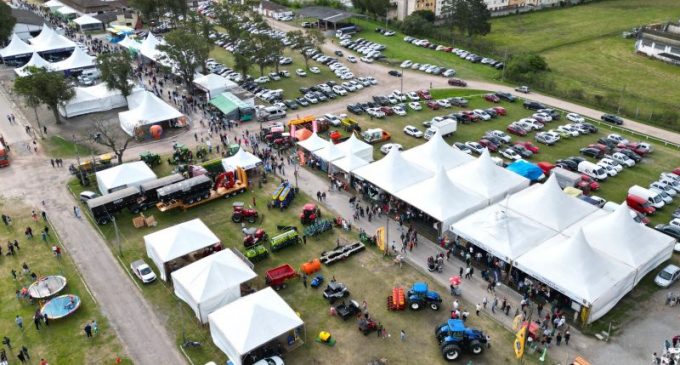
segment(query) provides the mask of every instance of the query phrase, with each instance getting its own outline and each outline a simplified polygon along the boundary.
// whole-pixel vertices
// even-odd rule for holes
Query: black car
[[[299,89],[300,93],[304,95],[305,94],[307,94],[310,90],[310,88],[306,87],[300,87]]]
[[[499,92],[501,91],[495,93],[495,95],[499,97],[501,99],[511,102],[515,102],[517,99],[517,97],[507,92]]]
[[[403,76],[402,75],[399,71],[394,70],[390,70],[389,72],[388,70],[388,74],[392,76],[399,77]]]
[[[527,109],[533,110],[546,109],[546,106],[541,103],[534,101],[526,100],[523,104],[524,108]]]
[[[586,123],[581,123],[579,124],[586,128],[589,132],[590,133],[594,133],[598,132],[598,128],[594,125],[590,123],[584,122]]]
[[[382,106],[385,106],[389,105],[389,101],[386,97],[382,96],[373,96],[373,100],[378,104]]]
[[[558,167],[564,168],[564,169],[572,171],[577,171],[578,165],[577,163],[571,160],[567,159],[560,159],[562,160],[557,160],[555,165]]]
[[[566,158],[565,159],[565,160],[569,160],[574,162],[578,165],[580,163],[584,161],[587,161],[583,158],[578,156],[571,156]]]
[[[580,148],[580,153],[585,156],[589,156],[597,159],[601,158],[604,154],[600,149],[590,147]]]
[[[617,144],[616,142],[606,138],[607,137],[602,137],[597,140],[597,144],[598,143],[605,145],[610,149],[616,148]]]
[[[334,52],[335,55],[339,57],[343,57],[343,52],[339,50],[338,50]]]
[[[492,66],[498,70],[502,70],[505,66],[503,62],[499,62]]]
[[[348,105],[347,106],[347,110],[352,113],[357,115],[361,115],[364,112],[360,105],[356,104],[350,104]]]
[[[521,145],[514,145],[510,147],[516,152],[523,158],[525,159],[529,158],[533,156],[533,153]]]
[[[498,116],[497,111],[493,108],[488,108],[484,110],[487,114],[489,114],[492,118],[496,118]]]
[[[642,159],[642,157],[636,153],[629,149],[621,148],[617,148],[613,151],[621,153],[625,155],[631,159],[635,161],[635,163],[639,163]]]
[[[304,107],[309,106],[309,102],[303,97],[299,97],[294,100],[299,104],[299,105]]]
[[[623,119],[615,115],[611,114],[605,114],[601,116],[601,120],[603,121],[617,125],[622,125],[623,123]]]
[[[298,109],[299,106],[297,102],[293,100],[289,99],[287,99],[282,102],[289,108],[289,109],[294,110]]]
[[[489,135],[485,135],[484,134],[483,139],[486,139],[497,146],[501,146],[506,143],[505,142],[499,138],[494,136]]]
[[[680,240],[680,227],[668,224],[659,224],[655,226],[655,229],[659,231],[672,237],[677,240]]]

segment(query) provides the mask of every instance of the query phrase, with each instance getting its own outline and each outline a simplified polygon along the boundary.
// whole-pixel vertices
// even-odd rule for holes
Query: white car
[[[410,60],[406,60],[402,62],[400,66],[402,68],[408,68],[412,66],[413,64],[414,63]]]
[[[307,73],[302,69],[298,69],[294,72],[299,76],[302,77],[306,77],[307,75]]]
[[[365,63],[373,63],[373,59],[372,59],[368,57],[361,57],[360,60]]]
[[[527,130],[536,130],[534,131],[542,130],[544,126],[543,124],[532,118],[523,118],[518,121],[519,126],[520,125]],[[526,126],[527,128],[524,127]]]
[[[603,163],[602,162],[598,162],[597,165],[601,167],[602,167],[609,177],[613,177],[617,175],[618,173],[618,171],[611,166]]]
[[[422,106],[419,102],[415,101],[413,102],[408,103],[408,107],[413,110],[415,111],[419,111],[422,110]]]
[[[666,205],[671,204],[673,201],[673,197],[664,190],[652,187],[648,189],[653,192],[658,194],[662,199]],[[680,227],[680,218],[675,218],[669,223],[672,224],[679,225]]]
[[[416,128],[416,127],[410,125],[406,125],[403,130],[405,134],[416,138],[420,138],[423,137],[423,132]]]
[[[133,273],[145,284],[150,283],[156,280],[156,276],[152,269],[141,259],[135,261],[130,264],[130,267]]]
[[[419,101],[420,99],[420,98],[415,91],[412,91],[407,93],[408,98],[412,101]]]
[[[381,153],[385,154],[389,153],[389,152],[392,148],[396,148],[401,151],[403,149],[402,145],[395,143],[387,143],[383,145],[380,148]]]
[[[255,83],[262,84],[270,81],[270,78],[267,76],[262,76],[253,80]]]
[[[394,90],[391,95],[393,96],[400,101],[405,101],[407,100],[407,96],[398,90]]]
[[[319,74],[321,71],[318,67],[314,66],[310,67],[309,70],[310,72],[315,74]]]
[[[344,96],[348,94],[348,92],[343,86],[339,85],[335,85],[332,89],[333,92],[339,95]]]
[[[620,163],[617,162],[610,158],[603,158],[597,163],[607,165],[611,167],[617,171],[617,172],[621,172],[623,169],[623,168]]]
[[[606,138],[617,143],[621,143],[626,144],[630,142],[625,138],[618,134],[609,134]]]
[[[585,118],[579,114],[575,113],[569,113],[566,115],[566,119],[572,122],[577,123],[583,123],[585,122]]]
[[[676,226],[676,227],[680,227],[680,218],[676,218],[672,219],[669,223],[669,225]]]
[[[485,149],[486,148],[477,142],[473,142],[467,141],[469,142],[465,142],[465,145],[472,150],[472,152],[476,153],[481,155]]]
[[[395,97],[393,95],[389,95],[385,97],[387,98],[389,103],[393,105],[395,105],[399,103],[399,100]]]
[[[79,194],[79,197],[82,202],[86,202],[91,199],[93,199],[100,196],[99,194],[91,191],[86,191],[88,190],[84,191]]]
[[[551,129],[551,130],[543,133],[547,133],[545,134],[550,135],[556,140],[558,141],[562,138],[561,137],[560,133],[556,131]]]
[[[347,57],[347,61],[351,63],[357,63],[358,61],[358,59],[354,56],[350,56],[352,55],[348,56]]]
[[[375,78],[371,76],[367,76],[366,78],[371,84],[372,85],[377,85],[378,83],[377,79],[375,79]]]
[[[354,75],[350,72],[346,72],[348,73],[343,73],[338,76],[341,80],[350,80],[354,78]]]
[[[449,101],[445,99],[438,99],[440,100],[436,100],[436,102],[440,107],[447,108],[451,107],[451,105]]]
[[[558,141],[553,135],[548,133],[549,132],[540,132],[535,135],[535,140],[540,143],[542,143],[548,145],[554,145]]]
[[[456,72],[454,69],[446,69],[442,74],[443,77],[451,77],[455,76]]]
[[[364,88],[364,86],[360,83],[355,80],[349,80],[348,82],[354,85],[356,89],[356,90],[360,90]]]
[[[619,152],[617,152],[611,155],[611,159],[618,162],[623,165],[628,167],[632,167],[635,166],[635,161],[630,158],[624,154]]]
[[[650,188],[654,188],[665,191],[666,193],[672,197],[674,197],[678,194],[676,190],[666,183],[659,181],[658,181],[651,183],[649,186]]]
[[[491,117],[488,113],[481,109],[476,109],[472,111],[473,115],[485,121],[487,121],[491,119]]]
[[[511,148],[508,148],[502,151],[501,150],[501,155],[506,158],[514,161],[517,160],[521,159],[521,157],[515,150]]]
[[[544,122],[548,122],[552,121],[552,116],[546,113],[534,113],[532,116],[533,118]]]
[[[406,111],[402,106],[398,105],[391,108],[396,115],[401,116],[405,116],[407,115]]]
[[[561,125],[556,128],[557,131],[560,132],[568,134],[569,136],[576,137],[580,135],[580,133],[575,129],[570,126],[566,125]]]
[[[348,91],[351,92],[353,92],[357,90],[356,86],[348,82],[344,82],[340,85],[343,87]]]
[[[490,136],[495,137],[499,139],[505,143],[510,143],[512,138],[509,135],[504,132],[500,130],[494,130],[486,132],[486,136]]]
[[[282,65],[288,65],[292,63],[292,58],[288,57],[281,57],[279,61],[279,64]]]
[[[662,271],[658,273],[654,280],[655,284],[663,288],[667,288],[680,278],[680,267],[672,264],[668,264]]]
[[[369,115],[379,119],[382,118],[383,118],[387,115],[379,108],[368,108],[366,111]]]

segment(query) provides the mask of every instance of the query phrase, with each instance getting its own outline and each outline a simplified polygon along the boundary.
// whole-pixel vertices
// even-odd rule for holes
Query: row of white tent
[[[13,34],[9,44],[4,48],[0,50],[0,57],[4,58],[18,57],[31,55],[38,52],[43,53],[62,51],[68,51],[77,48],[75,42],[61,35],[45,24],[44,24],[40,34],[33,38],[29,39],[30,45],[20,39],[18,35]]]
[[[26,64],[14,70],[17,75],[21,77],[26,76],[30,73],[28,69],[30,67],[44,68],[49,71],[68,71],[81,70],[96,67],[96,57],[89,55],[77,46],[69,57],[61,61],[52,63],[47,61],[36,52],[32,56]]]
[[[257,277],[253,269],[231,250],[225,249],[196,261],[171,273],[175,295],[190,306],[201,323],[209,322],[211,335],[216,346],[222,350],[234,365],[241,365],[243,356],[274,339],[300,328],[304,323],[286,302],[270,287],[241,298],[240,285]],[[194,219],[144,236],[148,257],[152,260],[159,271],[162,280],[168,281],[165,264],[173,260],[201,249],[219,244],[220,240],[200,219]]]
[[[310,152],[317,157],[329,163],[334,167],[344,172],[348,173],[355,169],[369,164],[373,159],[373,146],[358,139],[354,133],[347,140],[336,145],[335,144],[320,137],[315,131],[311,136],[304,140],[297,143],[297,145]]]
[[[672,256],[675,239],[634,221],[627,206],[623,204],[614,212],[610,213],[564,193],[561,189],[555,177],[551,176],[544,184],[536,184],[501,201],[455,222],[449,227],[452,233],[483,249],[564,294],[578,304],[589,308],[588,322],[596,320],[605,314],[647,274]]]
[[[127,99],[129,110],[118,114],[121,128],[129,135],[134,135],[135,128],[180,118],[184,116],[181,112],[158,97],[152,92],[145,90],[130,95]]]

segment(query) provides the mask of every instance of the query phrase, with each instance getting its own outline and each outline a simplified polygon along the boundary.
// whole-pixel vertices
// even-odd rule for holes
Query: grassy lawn
[[[17,200],[0,200],[0,211],[12,217],[13,225],[0,227],[0,240],[3,244],[9,240],[18,240],[20,249],[15,256],[2,255],[0,259],[0,269],[3,273],[4,278],[0,283],[0,290],[3,294],[0,309],[0,333],[10,338],[14,350],[7,351],[11,365],[17,362],[17,349],[24,345],[28,348],[33,363],[37,363],[40,358],[44,358],[53,364],[114,364],[117,357],[123,358],[123,363],[132,364],[125,359],[123,350],[112,329],[86,289],[68,253],[62,249],[62,258],[57,260],[51,251],[51,246],[57,243],[53,232],[47,243],[42,242],[40,234],[45,225],[44,221],[33,222],[30,216],[30,209]],[[32,281],[29,275],[22,275],[21,265],[25,262],[38,276],[51,275],[63,275],[67,280],[68,286],[59,294],[73,294],[79,296],[82,301],[81,307],[72,316],[49,322],[49,327],[43,327],[38,332],[33,323],[33,315],[41,303],[36,302],[30,303],[16,298],[15,291],[30,285]],[[92,339],[87,339],[83,330],[85,323],[96,319],[100,332]],[[22,232],[29,226],[35,231],[33,240],[27,240]],[[14,321],[16,315],[20,315],[24,322],[24,331],[19,330]],[[13,281],[9,272],[13,269],[17,271],[18,279]]]
[[[88,156],[92,152],[97,153],[95,148],[94,152],[91,147],[84,145],[75,143],[58,135],[53,135],[46,139],[43,144],[46,150],[46,154],[51,157],[60,158],[71,158],[76,156],[76,147],[80,156]]]

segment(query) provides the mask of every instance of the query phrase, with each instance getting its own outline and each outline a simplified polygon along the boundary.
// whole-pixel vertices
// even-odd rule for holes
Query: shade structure
[[[41,31],[37,36],[30,39],[29,38],[29,42],[33,45],[35,45],[39,43],[42,43],[52,36],[55,33],[53,29],[46,24],[43,24]],[[60,5],[63,6],[63,4]]]
[[[524,160],[520,160],[514,162],[506,167],[506,169],[526,178],[531,181],[537,181],[541,179],[545,176],[542,169],[538,165],[528,162]]]
[[[127,106],[127,99],[121,94],[120,90],[114,89],[109,89],[104,82],[96,85],[88,87],[74,87],[75,96],[64,104],[58,106],[59,113],[66,118],[76,117],[75,116],[104,111]],[[132,91],[133,94],[144,90],[140,87],[135,87]]]
[[[675,240],[671,237],[634,221],[628,211],[629,209],[626,204],[621,204],[615,211],[599,219],[593,221],[583,226],[584,235],[594,248],[623,263],[636,269],[635,284],[639,282],[645,275],[672,257]]]
[[[345,156],[349,156],[350,153],[355,155],[361,159],[370,162],[374,161],[373,154],[374,150],[373,145],[367,143],[357,138],[355,133],[352,133],[349,139],[336,145],[339,150],[345,153]]]
[[[76,44],[74,42],[63,36],[58,34],[48,26],[44,25],[40,34],[36,37],[29,40],[35,51],[38,52],[64,51],[75,48]]]
[[[498,202],[509,194],[519,191],[529,186],[530,182],[529,180],[503,168],[495,164],[491,158],[489,152],[485,149],[479,158],[469,163],[464,164],[449,171],[449,175],[454,182],[459,185],[482,196],[488,200],[489,204]]]
[[[239,85],[221,76],[209,72],[206,76],[201,75],[193,80],[194,85],[208,94],[208,99],[212,99],[211,98],[221,94],[222,92],[231,90]]]
[[[310,137],[304,140],[297,142],[297,145],[310,152],[313,152],[321,149],[327,146],[330,142],[319,137],[315,131]]]
[[[96,172],[96,177],[99,190],[104,195],[114,191],[129,187],[137,187],[146,182],[153,180],[157,178],[156,174],[149,168],[147,164],[142,161],[124,163],[120,165]]]
[[[160,273],[160,278],[165,281],[169,278],[165,268],[165,264],[173,260],[203,248],[214,246],[221,240],[198,218],[166,228],[144,236],[145,245],[148,257],[154,262]]]
[[[222,159],[222,164],[226,172],[234,168],[232,167],[239,167],[245,170],[248,170],[256,167],[262,163],[261,159],[249,152],[245,151],[243,147],[240,147],[238,151],[232,156],[227,158]]]
[[[71,15],[76,14],[79,12],[74,9],[68,6],[63,6],[55,9],[56,12],[62,15]]]
[[[332,164],[336,168],[345,172],[350,173],[355,170],[361,167],[369,164],[369,161],[363,159],[354,154],[350,151],[346,156],[340,159],[333,161]]]
[[[130,110],[119,113],[120,126],[128,135],[134,135],[135,128],[143,126],[162,122],[182,117],[184,115],[148,90],[130,95],[127,99]]]
[[[511,196],[508,201],[508,207],[521,214],[554,230],[561,231],[590,215],[599,209],[593,205],[568,195],[561,190],[555,176],[552,175],[544,184],[536,184],[531,187]]]
[[[448,145],[438,131],[425,143],[407,150],[402,153],[403,157],[408,160],[417,163],[431,171],[434,172],[442,168],[448,170],[475,160],[472,156],[466,154]]]
[[[128,36],[126,35],[122,40],[115,44],[117,44],[117,45],[128,49],[132,49],[137,50],[141,47],[141,43],[137,41],[132,39]]]
[[[208,323],[208,315],[224,305],[228,304],[241,297],[240,285],[258,276],[248,265],[231,250],[222,250],[175,271],[171,274],[175,295],[188,304],[194,311],[198,319],[203,323]]]
[[[52,68],[56,71],[63,71],[78,70],[87,68],[91,68],[95,67],[95,62],[96,58],[87,54],[86,52],[79,47],[76,47],[70,57],[62,61],[58,62],[52,64]]]
[[[452,182],[441,165],[433,177],[407,187],[397,192],[396,197],[422,211],[441,223],[440,229],[447,229],[451,223],[487,205],[486,201],[483,197],[459,187]]]
[[[0,49],[0,57],[5,58],[15,57],[20,56],[26,56],[31,54],[34,52],[34,48],[26,43],[15,33],[13,33],[9,43],[5,48]]]
[[[140,46],[138,50],[146,57],[154,61],[158,61],[165,53],[157,49],[157,47],[165,42],[156,37],[149,31],[147,38],[143,41],[142,41]]]
[[[85,14],[73,20],[73,22],[79,25],[84,25],[99,24],[103,24],[100,20],[93,17],[89,15]]]
[[[314,152],[313,154],[323,161],[330,162],[337,160],[344,157],[346,154],[332,143],[327,143],[325,147],[321,149]]]
[[[209,321],[211,337],[215,345],[228,356],[230,361],[235,365],[243,365],[242,358],[251,351],[283,335],[291,333],[305,324],[283,299],[272,289],[268,287],[257,292],[237,300],[219,309],[209,315]]]
[[[14,70],[16,74],[20,77],[28,76],[31,72],[27,68],[32,67],[43,68],[47,70],[52,70],[52,64],[45,60],[35,51],[30,59],[25,65]]]
[[[601,317],[608,311],[627,293],[634,287],[635,269],[593,248],[580,229],[575,235],[568,239],[560,235],[556,236],[518,258],[515,263],[516,267],[572,299],[579,304],[590,308],[589,323]]]
[[[402,189],[432,177],[434,174],[430,171],[413,162],[404,159],[398,149],[394,148],[384,158],[370,164],[354,170],[353,174],[369,182],[393,195]]]

